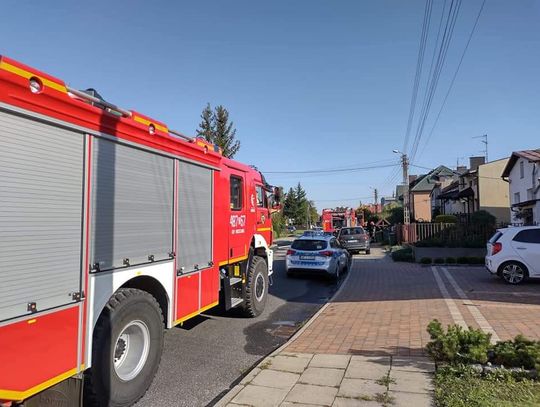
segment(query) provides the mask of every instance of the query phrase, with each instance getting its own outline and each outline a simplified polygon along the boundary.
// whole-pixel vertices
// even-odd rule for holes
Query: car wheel
[[[370,249],[366,249],[365,254],[368,255],[371,253]]]
[[[518,262],[507,262],[502,265],[500,274],[504,280],[506,282],[513,285],[519,284],[525,280],[527,276],[528,272],[525,266]]]

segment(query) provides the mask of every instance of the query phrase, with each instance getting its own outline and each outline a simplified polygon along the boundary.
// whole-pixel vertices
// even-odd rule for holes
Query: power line
[[[263,171],[264,174],[304,174],[327,173],[352,172],[373,169],[393,167],[397,165],[394,161],[391,163],[374,165],[348,168],[334,169],[317,169],[313,170],[293,171]]]
[[[313,199],[313,201],[318,202],[331,202],[344,201],[357,200],[370,199],[374,197],[372,196],[366,196],[362,197],[345,198],[327,199]]]
[[[448,12],[445,24],[444,32],[441,41],[435,67],[431,78],[428,78],[427,98],[425,98],[417,128],[416,134],[410,154],[412,162],[415,158],[427,118],[428,117],[433,100],[444,65],[451,40],[459,12],[461,5],[461,0],[452,0]]]
[[[442,112],[444,108],[458,74],[468,48],[476,29],[480,17],[485,6],[486,0],[483,0],[482,4],[477,15],[475,22],[471,31],[457,67],[443,101],[439,111],[424,145],[424,146],[419,156],[420,158],[422,156],[433,134],[434,130],[437,125]]]
[[[417,62],[412,94],[405,138],[404,143],[403,151],[407,151],[413,119],[416,107],[416,102],[424,60],[425,51],[431,18],[432,0],[426,0],[424,16],[420,41],[420,45],[417,58]]]

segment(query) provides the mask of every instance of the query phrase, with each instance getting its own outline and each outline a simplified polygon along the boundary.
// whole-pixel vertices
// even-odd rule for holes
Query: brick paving
[[[453,322],[446,304],[441,295],[430,269],[413,264],[384,261],[356,261],[346,286],[319,317],[301,336],[288,347],[287,351],[295,352],[374,355],[378,354],[412,356],[423,354],[423,348],[430,339],[425,327],[432,319],[437,318],[445,325]]]
[[[540,339],[540,281],[534,280],[526,281],[520,285],[514,286],[507,284],[501,279],[490,274],[481,267],[449,267],[448,270],[468,297],[496,331],[501,340],[513,339],[517,334],[522,334],[532,339]],[[474,321],[471,325],[477,327]]]
[[[424,354],[423,348],[429,340],[425,327],[434,318],[446,325],[454,322],[433,275],[432,267],[423,267],[416,264],[398,263],[382,260],[361,260],[356,262],[346,286],[319,317],[297,340],[290,344],[286,351],[294,352],[348,354],[383,354],[412,356]],[[532,280],[518,286],[512,286],[491,275],[481,267],[446,267],[448,271],[473,305],[460,298],[448,280],[441,274],[445,286],[467,325],[478,328],[479,324],[472,311],[478,316],[478,310],[495,331],[501,340],[506,340],[522,334],[532,339],[540,339],[540,282]]]

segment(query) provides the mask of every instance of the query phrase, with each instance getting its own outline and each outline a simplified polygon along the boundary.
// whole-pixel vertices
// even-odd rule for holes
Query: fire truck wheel
[[[259,315],[263,312],[267,300],[269,283],[268,279],[267,264],[263,258],[258,256],[253,256],[250,261],[249,267],[247,271],[247,283],[245,293],[245,298],[244,313],[250,317],[255,317]]]
[[[131,288],[122,288],[111,297],[97,323],[93,336],[92,359],[92,367],[86,372],[85,383],[85,396],[89,397],[93,405],[112,407],[123,407],[132,405],[143,396],[152,382],[158,368],[163,348],[163,337],[164,333],[162,312],[155,298],[147,292]]]

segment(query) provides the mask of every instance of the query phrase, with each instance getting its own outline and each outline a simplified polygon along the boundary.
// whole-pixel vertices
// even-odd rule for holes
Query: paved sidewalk
[[[428,339],[425,327],[432,318],[437,317],[446,322],[451,322],[451,316],[431,274],[415,265],[406,264],[398,267],[384,260],[384,254],[377,248],[373,255],[358,259],[339,292],[286,346],[265,359],[218,403],[217,407],[314,406],[350,407],[357,406],[430,406],[432,402],[431,376],[435,366],[421,352]],[[423,282],[426,277],[434,281]]]
[[[356,256],[353,268],[338,293],[284,347],[265,359],[218,403],[219,407],[260,406],[370,406],[383,405],[423,407],[431,405],[433,364],[425,358],[424,349],[430,338],[425,327],[435,317],[445,326],[451,324],[476,327],[492,334],[492,340],[505,340],[521,333],[533,339],[540,339],[540,323],[537,317],[540,307],[539,282],[531,282],[518,286],[509,286],[478,267],[423,267],[417,264],[395,263],[385,258],[379,248],[372,248],[372,256]]]
[[[378,356],[369,357],[361,356],[318,354],[307,354],[282,352],[277,355],[267,358],[256,368],[250,372],[219,406],[235,407],[244,406],[280,406],[284,407],[315,406],[349,407],[358,406],[431,406],[431,373],[435,367],[426,358]]]

